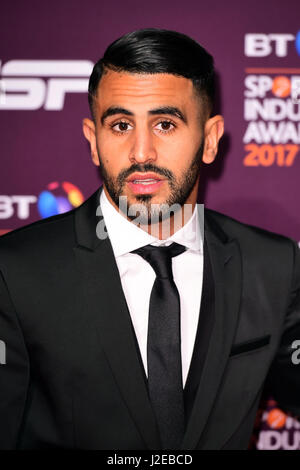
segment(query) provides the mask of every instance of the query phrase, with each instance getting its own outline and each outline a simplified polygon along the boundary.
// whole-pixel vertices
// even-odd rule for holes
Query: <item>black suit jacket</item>
[[[0,238],[0,339],[2,348],[0,370],[0,449],[74,448],[85,449],[160,449],[159,435],[147,393],[147,380],[109,238],[101,240],[96,237],[96,225],[102,217],[96,215],[101,188],[80,207],[68,213],[45,219],[10,233]],[[200,316],[192,360],[184,391],[187,421],[181,449],[246,449],[251,435],[258,405],[264,387],[270,386],[273,395],[285,409],[300,415],[300,366],[292,363],[292,342],[300,337],[300,258],[297,243],[286,237],[244,224],[215,211],[204,209],[204,273]]]

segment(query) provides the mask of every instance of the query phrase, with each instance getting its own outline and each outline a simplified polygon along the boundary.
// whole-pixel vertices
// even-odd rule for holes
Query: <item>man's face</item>
[[[185,78],[169,74],[140,74],[122,73],[109,70],[100,80],[94,104],[95,116],[95,127],[90,120],[85,120],[90,132],[85,128],[85,134],[90,142],[94,164],[100,164],[104,187],[112,203],[119,209],[119,196],[127,196],[127,205],[140,204],[147,208],[148,222],[151,212],[151,205],[165,204],[169,205],[176,204],[182,205],[195,202],[197,195],[199,172],[204,146],[204,125],[206,110],[202,108],[200,99],[196,96],[192,81]]]

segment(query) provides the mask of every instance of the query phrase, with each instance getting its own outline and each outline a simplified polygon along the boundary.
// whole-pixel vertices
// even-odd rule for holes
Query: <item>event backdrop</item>
[[[147,2],[139,1],[69,0],[39,1],[27,0],[1,3],[0,54],[0,118],[1,140],[0,207],[0,229],[2,233],[56,213],[71,209],[88,197],[101,183],[96,167],[92,164],[87,143],[82,133],[82,118],[89,116],[87,86],[92,67],[112,41],[129,31],[146,27],[171,29],[188,34],[199,42],[214,56],[218,79],[218,94],[215,111],[224,115],[226,131],[215,164],[206,167],[202,176],[199,202],[247,223],[259,226],[300,240],[299,198],[300,136],[300,0],[207,1],[175,0],[165,2],[154,0]],[[300,449],[300,424],[284,414],[270,398],[257,418],[257,433],[253,437],[251,448],[266,449]]]

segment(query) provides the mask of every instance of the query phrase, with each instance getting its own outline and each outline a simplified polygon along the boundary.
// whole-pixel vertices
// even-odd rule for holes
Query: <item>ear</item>
[[[96,141],[96,131],[94,122],[91,119],[85,118],[82,123],[83,127],[83,132],[85,137],[89,142],[91,151],[91,155],[93,163],[97,166],[99,166],[100,165]]]
[[[216,115],[206,121],[204,128],[204,148],[202,160],[207,164],[212,163],[215,159],[217,154],[219,141],[222,136],[224,132],[224,118],[220,115]]]

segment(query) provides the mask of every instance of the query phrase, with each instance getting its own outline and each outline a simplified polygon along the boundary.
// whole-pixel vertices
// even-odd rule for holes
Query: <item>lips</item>
[[[147,183],[161,181],[162,179],[161,177],[154,173],[145,173],[141,174],[137,173],[135,173],[129,177],[127,181],[136,183],[143,182],[146,184]]]
[[[135,194],[149,194],[155,192],[162,185],[165,180],[158,176],[154,173],[142,173],[144,174],[133,173],[127,181],[131,190]]]

